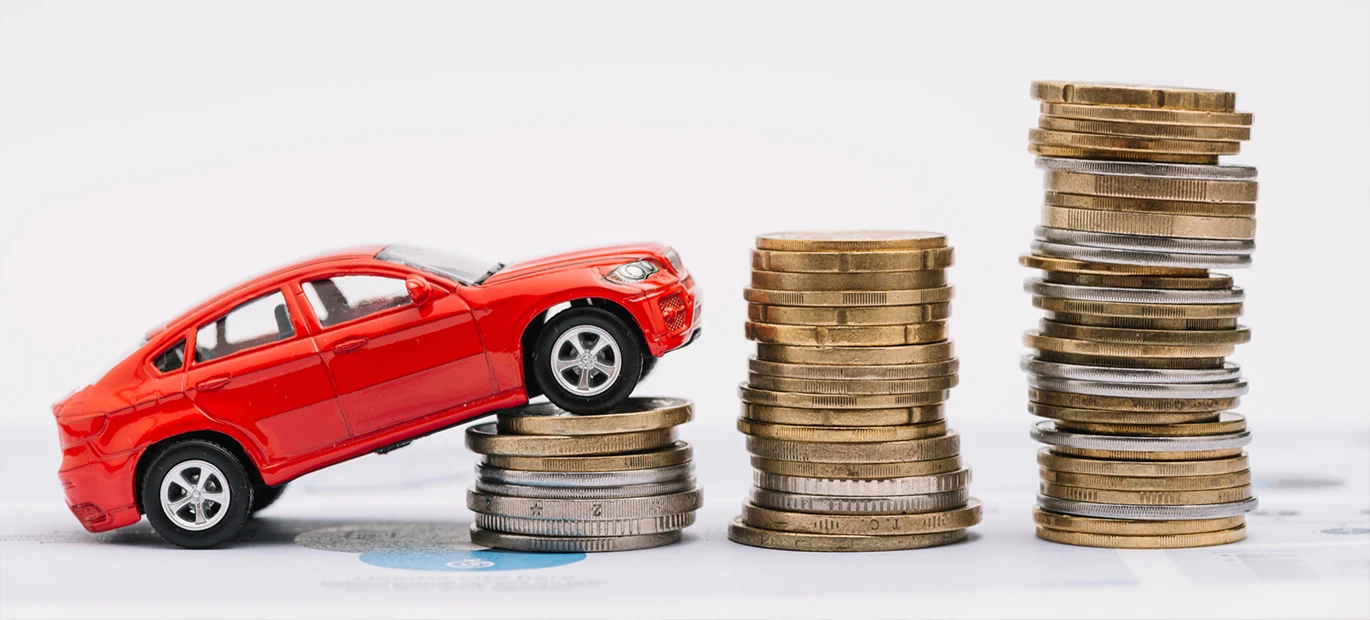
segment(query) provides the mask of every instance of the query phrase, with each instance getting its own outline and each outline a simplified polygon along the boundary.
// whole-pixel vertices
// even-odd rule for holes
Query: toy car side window
[[[200,327],[196,332],[194,361],[198,363],[220,358],[242,350],[294,337],[295,332],[283,294],[278,290],[240,304],[219,318]]]
[[[340,275],[307,282],[302,287],[322,327],[327,327],[364,317],[378,312],[412,303],[403,278],[369,275]]]
[[[161,352],[152,360],[152,364],[155,369],[162,373],[168,373],[180,370],[184,366],[185,356],[186,339],[182,338],[174,344]]]

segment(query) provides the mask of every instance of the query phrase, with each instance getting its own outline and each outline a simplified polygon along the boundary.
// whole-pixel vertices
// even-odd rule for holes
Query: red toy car
[[[64,456],[59,473],[71,511],[90,532],[104,531],[136,523],[144,512],[159,535],[182,547],[209,548],[233,537],[251,513],[273,502],[290,479],[371,452],[386,452],[425,435],[543,394],[560,407],[580,414],[606,411],[625,399],[661,355],[691,342],[699,335],[699,307],[694,284],[674,250],[651,243],[579,251],[505,266],[410,246],[370,247],[341,251],[291,265],[233,288],[150,333],[143,345],[99,380],[54,406]]]

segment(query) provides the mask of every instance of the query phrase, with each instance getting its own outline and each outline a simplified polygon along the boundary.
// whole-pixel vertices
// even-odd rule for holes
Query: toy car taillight
[[[64,447],[74,442],[79,441],[96,434],[103,430],[108,418],[102,413],[95,414],[57,416],[61,443]]]

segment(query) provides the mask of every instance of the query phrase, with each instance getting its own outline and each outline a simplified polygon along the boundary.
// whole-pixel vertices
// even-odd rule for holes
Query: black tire
[[[660,358],[649,354],[643,356],[641,375],[640,374],[639,383],[647,378],[655,367]]]
[[[227,449],[213,442],[201,440],[186,440],[172,446],[157,456],[140,483],[139,492],[146,515],[154,530],[166,541],[185,548],[198,549],[211,548],[230,540],[238,534],[247,520],[254,501],[253,485],[242,463]],[[171,472],[183,463],[187,466],[178,479],[187,481],[185,487],[177,482],[174,487],[189,488],[203,481],[206,492],[227,491],[227,498],[221,505],[210,501],[202,503],[208,521],[218,521],[203,530],[190,529],[180,526],[168,515],[160,497],[163,483]],[[211,474],[206,481],[204,469],[196,468],[192,461],[207,463],[218,470],[218,475]],[[198,469],[199,473],[192,481],[185,476]]]
[[[591,307],[579,307],[562,312],[552,317],[540,335],[530,360],[539,386],[551,402],[569,412],[583,414],[603,413],[618,405],[629,396],[642,376],[643,355],[636,326],[630,326],[613,314],[603,309]],[[576,345],[568,343],[561,344],[562,351],[553,351],[562,336],[573,331],[595,339],[607,336],[614,345],[603,349],[593,360],[605,364],[616,364],[618,371],[611,381],[608,373],[598,370],[586,371],[579,368],[566,368],[561,376],[569,382],[574,377],[579,385],[580,373],[591,372],[590,385],[584,389],[593,393],[576,393],[559,382],[552,365],[553,361],[573,352]],[[572,334],[583,347],[587,342]],[[599,340],[590,340],[588,344],[592,345]]]
[[[250,509],[250,513],[255,513],[268,507],[274,503],[283,493],[287,485],[286,482],[276,486],[254,485],[253,500]]]

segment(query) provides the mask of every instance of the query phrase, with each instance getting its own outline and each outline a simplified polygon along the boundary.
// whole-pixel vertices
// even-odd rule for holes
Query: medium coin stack
[[[519,551],[562,552],[596,552],[641,549],[679,542],[682,529],[692,524],[703,497],[693,477],[692,448],[677,438],[675,427],[692,419],[692,402],[682,399],[633,397],[609,413],[577,416],[548,403],[531,404],[498,412],[497,422],[478,424],[467,429],[467,447],[484,457],[477,466],[477,479],[467,496],[467,506],[476,513],[471,529],[472,542],[484,546]]]
[[[1249,135],[1252,115],[1234,111],[1235,93],[1222,91],[1037,81],[1031,91],[1042,104],[1039,128],[1030,131],[1031,149],[1045,175],[1045,204],[1030,252],[1020,263],[1044,273],[1024,283],[1035,305],[1045,312],[1039,328],[1024,335],[1025,345],[1037,351],[1021,360],[1029,379],[1029,412],[1046,419],[1032,427],[1032,437],[1049,446],[1038,451],[1041,483],[1035,515],[1039,538],[1067,544],[1122,548],[1171,548],[1224,544],[1245,538],[1245,514],[1256,507],[1245,447],[1251,438],[1243,415],[1230,411],[1248,390],[1237,365],[1224,359],[1250,335],[1238,322],[1244,294],[1231,278],[1209,269],[1248,266],[1254,249],[1256,168],[1218,164],[1218,155],[1235,154]]]
[[[952,264],[952,251],[942,234],[904,231],[839,231],[767,234],[756,238],[751,286],[744,291],[748,305],[747,337],[758,343],[746,384],[741,385],[742,413],[737,425],[746,436],[754,472],[754,486],[740,516],[730,523],[729,538],[742,544],[779,549],[815,551],[872,551],[923,548],[964,540],[967,528],[980,521],[980,504],[968,495],[970,473],[959,457],[959,436],[944,421],[943,404],[957,380],[957,364],[946,326],[952,292],[944,270]]]

